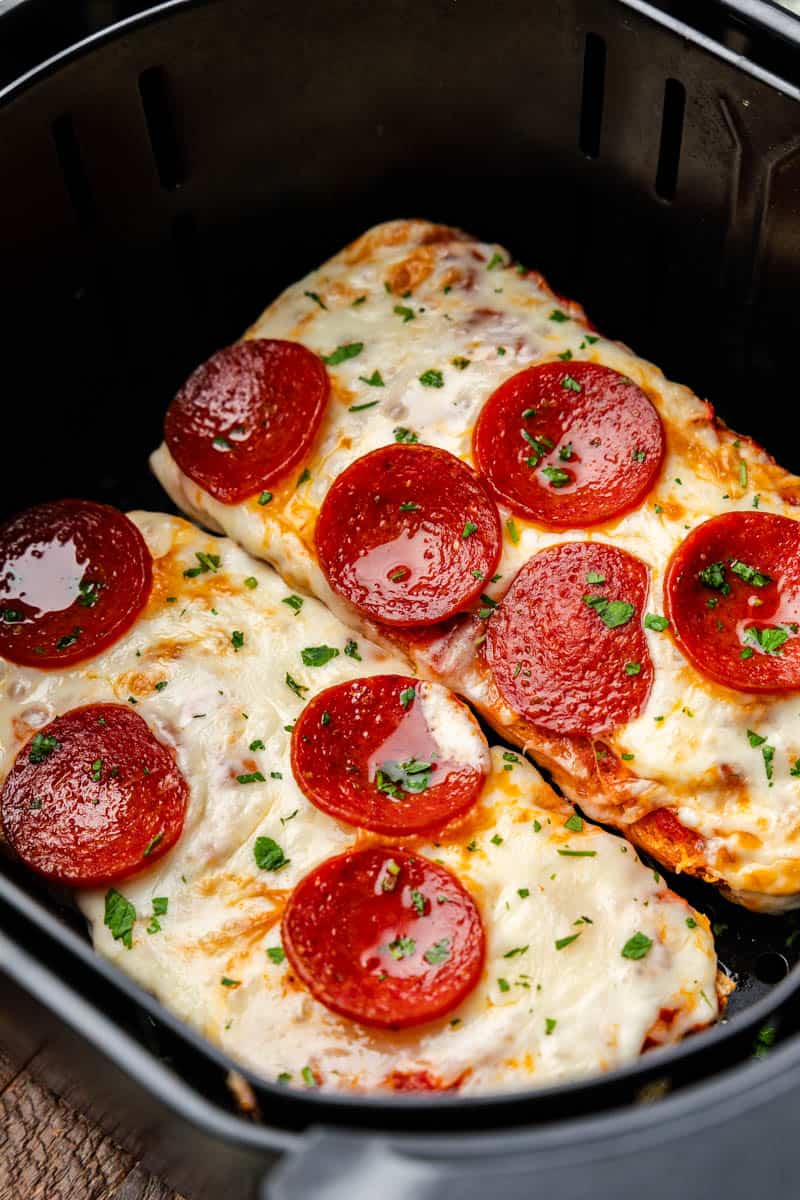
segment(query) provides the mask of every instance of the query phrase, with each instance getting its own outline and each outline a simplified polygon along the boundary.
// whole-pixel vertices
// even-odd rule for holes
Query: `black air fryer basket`
[[[146,467],[168,400],[195,363],[235,337],[277,292],[373,223],[399,216],[426,216],[505,244],[562,292],[583,301],[594,322],[712,400],[724,420],[761,440],[787,466],[800,472],[795,365],[800,327],[800,24],[764,0],[674,1],[657,8],[638,0],[176,0],[92,34],[98,18],[123,15],[133,4],[0,2],[0,77],[20,76],[0,94],[0,257],[5,314],[2,384],[3,515],[35,502],[75,494],[129,507],[169,507]],[[698,1200],[714,1191],[731,1199],[797,1194],[793,1132],[800,1105],[800,918],[754,916],[693,881],[670,881],[713,920],[720,958],[738,982],[724,1024],[606,1077],[507,1097],[368,1098],[292,1091],[247,1074],[256,1111],[241,1112],[228,1085],[233,1064],[92,951],[76,911],[9,864],[0,864],[0,1025],[48,1039],[47,1078],[192,1199],[269,1196],[274,1200],[532,1197]],[[88,37],[40,65],[43,56],[89,32]]]

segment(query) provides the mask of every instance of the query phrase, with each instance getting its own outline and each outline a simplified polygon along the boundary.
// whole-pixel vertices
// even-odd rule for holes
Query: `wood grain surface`
[[[20,1031],[11,1044],[6,1034],[0,1042],[0,1200],[184,1200],[179,1195],[147,1173],[131,1156],[83,1116],[36,1081],[36,1058],[47,1050]]]

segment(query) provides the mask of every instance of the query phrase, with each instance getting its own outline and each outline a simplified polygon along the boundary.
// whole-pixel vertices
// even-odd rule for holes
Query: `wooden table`
[[[68,1104],[35,1081],[37,1058],[46,1052],[46,1046],[32,1044],[23,1031],[13,1031],[0,1027],[0,1200],[184,1200],[153,1177],[111,1139]]]

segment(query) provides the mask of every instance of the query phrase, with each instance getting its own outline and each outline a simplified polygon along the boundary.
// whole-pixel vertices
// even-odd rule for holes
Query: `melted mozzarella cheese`
[[[231,535],[251,552],[274,563],[287,579],[319,596],[340,618],[380,639],[381,631],[359,618],[328,586],[314,555],[313,532],[318,510],[331,483],[355,458],[392,441],[399,426],[471,463],[472,429],[484,402],[501,383],[525,366],[570,352],[573,360],[597,362],[624,373],[645,389],[661,415],[667,438],[666,460],[655,488],[637,510],[590,530],[552,532],[515,516],[517,542],[505,536],[499,581],[486,590],[499,598],[516,572],[536,551],[565,540],[607,541],[641,558],[650,568],[648,611],[663,613],[662,590],[667,561],[690,529],[716,513],[758,508],[795,518],[800,482],[777,467],[757,445],[715,425],[710,407],[622,345],[592,334],[575,306],[564,306],[535,278],[525,278],[506,266],[512,259],[500,246],[436,238],[436,228],[422,222],[396,222],[376,228],[280,296],[247,332],[248,337],[281,337],[300,341],[324,356],[343,343],[363,342],[363,352],[332,369],[332,399],[309,467],[310,480],[295,490],[293,480],[277,489],[274,503],[263,509],[253,501],[230,506],[219,503],[181,473],[163,444],[151,459],[155,472],[176,504]],[[667,633],[646,632],[656,680],[641,716],[602,740],[619,755],[630,755],[624,805],[570,785],[570,753],[552,758],[535,746],[566,788],[595,818],[623,826],[662,806],[674,808],[682,823],[705,838],[706,863],[733,897],[755,908],[776,909],[800,905],[800,779],[790,771],[800,750],[799,701],[739,693],[710,683],[685,660]],[[486,674],[471,645],[448,658],[433,647],[408,649],[416,668],[463,692],[500,728],[513,724],[516,714],[491,697]],[[755,730],[775,747],[773,778],[767,779],[762,753],[748,744],[747,729]],[[442,388],[424,387],[419,378],[429,368],[443,372]],[[363,382],[378,370],[386,385],[378,390]],[[353,414],[348,407],[377,399],[378,406]],[[568,307],[570,320],[553,320],[550,314]],[[324,310],[307,297],[312,290],[325,300]]]
[[[573,811],[515,754],[495,750],[483,797],[463,821],[439,834],[441,840],[402,839],[453,870],[477,900],[487,934],[487,964],[477,989],[449,1018],[403,1033],[376,1032],[339,1018],[313,999],[280,958],[280,919],[291,888],[324,859],[355,846],[392,843],[333,819],[308,802],[291,776],[289,730],[308,697],[344,679],[405,669],[403,663],[361,638],[358,660],[343,652],[350,632],[316,600],[304,598],[299,612],[283,602],[291,594],[278,576],[227,540],[218,541],[172,517],[133,514],[155,557],[151,603],[131,630],[99,657],[59,673],[3,664],[0,680],[0,753],[5,774],[24,740],[60,712],[91,702],[131,703],[163,741],[173,747],[191,791],[183,835],[171,853],[119,887],[138,914],[129,950],[104,926],[104,890],[79,894],[97,949],[240,1062],[268,1078],[288,1075],[303,1087],[303,1067],[310,1067],[326,1088],[372,1089],[421,1071],[443,1086],[460,1082],[464,1091],[527,1087],[612,1068],[636,1058],[648,1036],[669,1041],[717,1018],[716,958],[707,921],[672,894],[623,842],[595,828],[565,829]],[[418,694],[436,741],[445,757],[489,767],[486,746],[472,717],[438,685],[421,683]],[[258,837],[273,838],[289,861],[278,871],[259,868],[253,850]],[[322,667],[305,667],[300,654],[307,645],[329,645],[341,652]],[[221,556],[220,568],[188,579],[183,572],[210,551]],[[653,942],[639,961],[622,956],[624,945],[637,932]],[[256,772],[265,780],[242,784],[236,777]],[[564,848],[589,852],[581,857],[558,854]],[[581,935],[559,951],[555,940]],[[231,635],[235,629],[245,638],[237,651]]]

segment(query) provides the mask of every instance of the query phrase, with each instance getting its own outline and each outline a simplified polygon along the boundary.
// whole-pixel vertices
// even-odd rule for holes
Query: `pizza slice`
[[[190,377],[170,407],[153,468],[177,506],[276,566],[287,581],[320,597],[345,623],[402,654],[417,673],[461,691],[504,736],[527,750],[592,818],[614,825],[671,868],[696,873],[748,907],[779,912],[800,899],[800,739],[795,718],[800,677],[800,484],[749,439],[738,437],[715,418],[713,409],[623,346],[600,336],[578,306],[555,295],[539,275],[514,262],[504,249],[420,220],[379,225],[275,300],[239,343],[216,354]]]
[[[290,590],[272,570],[226,539],[215,538],[172,516],[118,511],[90,502],[64,501],[24,512],[0,529],[0,655],[0,813],[6,848],[47,881],[74,889],[98,949],[224,1050],[266,1078],[308,1087],[365,1091],[522,1088],[609,1069],[717,1019],[730,984],[719,975],[708,920],[671,892],[622,840],[588,825],[512,750],[490,749],[470,709],[441,685],[409,677],[404,659],[352,633],[317,601]]]

